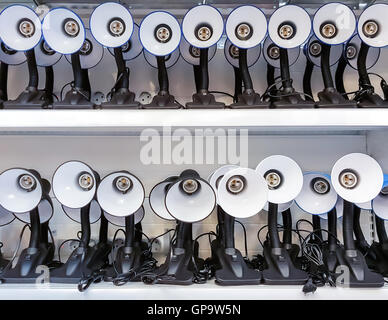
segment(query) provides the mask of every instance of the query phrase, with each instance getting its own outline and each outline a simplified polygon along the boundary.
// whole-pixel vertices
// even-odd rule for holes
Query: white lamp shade
[[[85,43],[86,41],[88,46],[89,46],[90,50],[83,53],[83,51],[81,48],[79,58],[80,56],[80,64],[82,69],[89,69],[94,67],[102,60],[104,53],[104,49],[95,39],[92,35],[90,30],[89,29],[85,29],[86,33]],[[66,59],[70,64],[71,62],[71,55],[65,55]]]
[[[268,195],[268,201],[275,204],[285,203],[293,200],[297,197],[301,190],[303,186],[303,175],[301,169],[297,163],[292,159],[288,157],[281,155],[276,155],[265,158],[263,161],[262,160],[256,168],[256,173],[261,176],[264,177],[267,172],[271,171],[275,171],[281,175],[281,183],[278,188],[269,190]]]
[[[42,38],[38,45],[34,48],[36,62],[38,66],[43,67],[53,66],[55,64],[61,59],[62,56],[63,55],[49,48],[45,41]]]
[[[165,60],[166,68],[169,68],[175,65],[178,60],[180,56],[179,50],[175,50],[170,54],[166,56],[164,56]],[[153,55],[147,51],[144,51],[144,56],[148,64],[150,64],[152,67],[157,68],[157,60],[155,55]]]
[[[193,49],[198,49],[194,47],[184,38],[182,38],[181,41],[179,48],[180,53],[183,59],[188,63],[192,65],[198,65],[200,64],[200,60],[199,55],[195,55],[192,53]],[[216,53],[217,49],[217,45],[214,45],[209,48],[208,55],[208,61],[209,61],[213,58]]]
[[[181,38],[181,29],[178,20],[174,16],[167,12],[163,11],[157,11],[151,13],[145,17],[142,21],[140,25],[140,29],[139,34],[140,40],[145,50],[152,54],[156,56],[164,56],[168,55],[178,48]],[[170,35],[170,39],[168,41],[164,42],[158,40],[155,35],[155,32],[158,27],[162,25],[169,28]]]
[[[38,177],[32,172],[28,170],[20,168],[15,168],[13,169],[9,169],[4,172],[0,175],[0,205],[5,209],[11,212],[16,213],[22,213],[29,212],[37,207],[42,198],[43,193],[42,188],[39,177]],[[35,180],[36,185],[34,189],[30,191],[24,189],[20,187],[19,182],[20,177],[24,175],[32,176]]]
[[[311,44],[316,43],[319,41],[315,35],[314,35],[312,36],[311,36],[308,42],[305,47],[305,53],[310,61],[316,66],[319,67],[321,66],[321,55],[315,56],[311,54],[310,48]],[[338,46],[333,46],[331,47],[330,56],[330,62],[329,60],[330,66],[331,66],[335,65],[341,57],[343,53],[343,46],[337,45]]]
[[[125,221],[126,217],[122,217],[114,216],[109,214],[104,211],[104,215],[109,222],[114,225],[120,227],[125,227]],[[143,220],[145,213],[143,206],[142,205],[134,214],[134,220],[135,225],[139,223]]]
[[[0,61],[9,65],[18,65],[24,63],[26,60],[26,56],[23,52],[14,50],[8,47],[0,40]]]
[[[60,53],[65,54],[71,54],[76,52],[80,50],[84,42],[86,34],[85,33],[85,29],[82,21],[78,15],[72,11],[68,9],[64,8],[54,8],[48,12],[43,20],[42,25],[43,36],[48,45],[54,50]],[[77,23],[79,27],[79,31],[77,35],[73,37],[65,33],[64,28],[64,22],[68,19],[72,19]]]
[[[339,197],[338,198],[337,202],[335,206],[337,217],[337,219],[342,218],[343,214],[343,199]],[[327,220],[328,218],[328,214],[330,214],[331,213],[327,213],[319,215],[320,217],[321,218]]]
[[[349,40],[354,33],[356,28],[356,18],[354,12],[347,6],[341,3],[333,2],[324,5],[317,10],[314,16],[313,21],[313,30],[316,37],[321,41],[329,45],[336,45],[341,44]],[[323,25],[327,24],[329,23],[337,30],[334,34],[328,38],[322,35],[322,30]]]
[[[155,214],[161,218],[168,221],[172,221],[176,219],[167,211],[165,204],[165,199],[168,187],[171,183],[172,182],[163,181],[154,186],[150,193],[149,198],[150,207]]]
[[[118,3],[110,2],[106,2],[101,4],[95,8],[90,17],[90,23],[89,23],[91,31],[95,39],[102,45],[108,47],[118,47],[124,45],[131,38],[133,30],[133,24],[134,24],[132,16],[128,9],[122,5]],[[110,30],[109,26],[112,20],[117,20],[124,24],[124,31],[120,34],[112,34]]]
[[[310,34],[311,30],[311,20],[309,15],[306,10],[298,6],[294,5],[286,5],[281,7],[274,11],[269,20],[268,29],[269,36],[273,42],[277,45],[282,48],[289,49],[297,47],[304,43],[308,38]],[[283,39],[279,34],[279,29],[284,23],[288,24],[292,23],[294,26],[294,35],[287,39]]]
[[[381,193],[377,196],[377,197],[373,199],[372,204],[373,212],[380,218],[384,220],[388,220],[388,196]]]
[[[356,203],[354,204],[361,209],[366,210],[372,210],[372,201],[366,201],[368,202]]]
[[[290,209],[294,202],[295,201],[290,201],[285,203],[279,204],[278,205],[278,213],[281,213],[287,210],[288,209]],[[263,209],[264,210],[268,212],[269,210],[269,205],[268,200]]]
[[[229,15],[227,19],[225,24],[225,28],[226,34],[229,40],[237,47],[247,49],[252,48],[260,44],[264,39],[267,33],[267,20],[263,12],[258,8],[254,6],[250,5],[244,5],[234,9]],[[236,35],[236,31],[237,27],[242,24],[243,24],[251,28],[251,36],[245,40],[240,37]]]
[[[96,177],[92,169],[84,163],[79,161],[70,161],[59,166],[54,174],[52,182],[53,193],[59,202],[66,207],[76,209],[84,207],[90,203],[95,196],[97,187]],[[88,190],[82,189],[79,183],[79,178],[82,173],[89,174],[93,179],[93,186]]]
[[[226,173],[219,183],[217,191],[217,197],[219,204],[226,213],[236,218],[248,218],[253,216],[260,212],[264,207],[268,198],[268,189],[267,184],[263,177],[256,174],[255,170],[246,168],[238,168],[230,170]],[[235,176],[243,178],[245,181],[245,188],[239,193],[231,193],[227,188],[228,181]]]
[[[12,213],[0,206],[0,227],[4,226],[11,223],[15,218],[15,217]]]
[[[380,192],[382,188],[384,179],[382,169],[375,159],[365,154],[359,153],[351,153],[339,159],[335,164],[332,169],[331,175],[332,179],[332,184],[338,195],[347,201],[355,203],[369,201],[375,198]],[[340,175],[345,171],[351,171],[356,175],[358,183],[351,189],[344,187],[340,182]]]
[[[180,221],[190,223],[198,222],[208,217],[214,209],[216,204],[216,198],[215,193],[210,185],[205,180],[197,178],[196,180],[200,186],[198,191],[189,195],[181,190],[180,184],[183,180],[179,180],[171,185],[165,196],[165,205],[167,210],[171,216]]]
[[[188,42],[195,47],[200,48],[208,48],[217,43],[220,39],[223,33],[224,29],[224,25],[223,18],[220,12],[215,8],[209,5],[199,5],[189,10],[184,17],[182,23],[182,29],[183,35]],[[208,40],[203,41],[198,39],[196,36],[197,28],[202,25],[210,26],[212,30],[211,35]]]
[[[314,215],[318,215],[326,213],[332,210],[336,205],[338,196],[331,184],[329,175],[317,172],[309,172],[304,174],[303,179],[303,186],[301,191],[295,200],[296,204],[304,211]],[[322,180],[329,185],[329,189],[324,193],[320,193],[315,190],[313,184],[316,179]]]
[[[105,177],[100,184],[97,191],[97,199],[102,209],[109,214],[120,217],[128,216],[134,214],[143,204],[145,193],[144,187],[139,179],[135,176],[127,172],[123,171],[121,172],[115,172]],[[116,187],[114,182],[120,177],[124,177],[130,180],[131,186],[129,190],[125,193],[119,191]]]
[[[263,50],[263,54],[265,59],[267,63],[274,67],[279,69],[280,67],[280,61],[279,56],[277,59],[273,59],[269,54],[269,52],[274,46],[279,47],[272,41],[270,37],[267,37],[265,41],[264,40]],[[300,53],[300,47],[294,47],[296,48],[288,49],[289,66],[290,65],[291,66],[296,63],[299,57]]]
[[[230,41],[229,39],[225,42],[224,49],[224,53],[226,57],[228,62],[233,66],[237,68],[239,67],[239,58],[235,54],[233,57],[231,51],[234,46]],[[255,47],[251,48],[247,50],[247,63],[248,67],[250,67],[255,64],[258,60],[260,56],[261,52],[261,46],[260,44]]]
[[[41,26],[41,22],[37,14],[30,8],[26,6],[22,5],[12,5],[7,7],[1,12],[0,17],[0,37],[5,44],[9,47],[15,50],[20,51],[26,51],[31,49],[35,47],[39,42],[41,38],[42,34]],[[22,35],[21,31],[19,31],[21,27],[20,22],[25,20],[32,24],[34,29],[28,37]]]
[[[38,206],[38,209],[40,221],[41,224],[47,222],[52,218],[53,214],[53,207],[51,202],[47,199],[42,199]],[[15,217],[21,221],[25,223],[30,224],[31,223],[30,219],[30,215],[29,212],[25,212],[27,213],[15,213]]]
[[[388,22],[387,18],[388,14],[388,4],[379,3],[370,6],[365,9],[361,14],[358,20],[358,26],[357,30],[360,37],[363,42],[372,47],[384,47],[388,45]],[[369,37],[364,34],[363,30],[364,24],[369,21],[373,21],[377,23],[379,27],[379,31],[375,37]]]
[[[100,218],[102,213],[102,209],[101,208],[96,200],[92,200],[90,203],[90,208],[89,215],[90,223],[93,224],[97,222]],[[62,208],[66,215],[72,220],[78,223],[81,223],[81,208],[70,208],[63,205],[62,204]]]
[[[348,42],[345,46],[345,56],[347,59],[348,63],[352,68],[356,70],[358,69],[357,62],[358,57],[362,42],[358,34],[355,34]],[[380,56],[380,53],[381,49],[377,47],[371,47],[369,49],[366,61],[366,66],[367,70],[371,69],[377,62]],[[357,54],[353,56],[355,57],[350,58],[350,57],[346,55],[346,51],[349,47],[350,46],[354,47],[357,51]]]
[[[143,50],[143,47],[140,41],[139,36],[139,26],[136,24],[134,24],[133,33],[129,41],[128,41],[123,45],[121,46],[122,50],[123,60],[128,61],[132,60],[136,58],[140,55]],[[109,47],[109,51],[113,56],[114,54],[114,48]]]

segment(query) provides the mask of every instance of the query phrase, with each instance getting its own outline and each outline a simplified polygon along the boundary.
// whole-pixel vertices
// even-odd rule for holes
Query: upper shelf
[[[191,0],[123,0],[120,2],[133,9],[188,9],[201,3],[204,3],[216,6],[220,8],[233,8],[242,4],[251,4],[253,1],[245,0],[207,0],[205,1]],[[38,4],[46,4],[56,6],[60,4],[65,6],[80,7],[94,6],[107,1],[101,0],[22,0],[18,2],[30,3],[31,5]],[[294,0],[291,2],[308,8],[315,8],[320,6],[325,3],[334,2],[333,0]],[[265,8],[274,8],[287,3],[287,0],[256,0],[255,5]],[[373,2],[373,0],[342,0],[341,2],[346,4],[354,8],[361,8]],[[5,0],[4,3],[13,3],[13,1]]]
[[[311,132],[324,133],[378,130],[388,129],[388,109],[317,109],[239,110],[226,109],[222,110],[179,110],[0,110],[0,134],[89,134],[139,134],[143,129],[154,128],[160,131],[163,127],[182,128],[248,128],[250,134],[254,133],[261,134],[289,132]]]

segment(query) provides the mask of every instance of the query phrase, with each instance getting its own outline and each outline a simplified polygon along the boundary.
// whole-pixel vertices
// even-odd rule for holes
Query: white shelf
[[[210,282],[206,284],[194,284],[190,286],[154,285],[145,285],[141,283],[129,283],[120,287],[116,287],[109,283],[103,283],[92,285],[87,291],[82,293],[78,291],[75,285],[65,284],[49,284],[48,287],[37,286],[34,284],[25,285],[9,284],[4,284],[0,285],[0,300],[39,300],[43,299],[60,300],[74,299],[77,300],[130,300],[290,300],[325,300],[329,299],[342,300],[388,300],[388,287],[369,289],[332,288],[330,287],[318,288],[314,294],[305,295],[302,291],[302,286],[265,286],[267,285],[223,287]]]
[[[0,110],[0,132],[5,133],[27,132],[31,133],[62,133],[75,134],[79,132],[138,132],[145,128],[159,128],[168,126],[174,128],[247,128],[257,132],[278,131],[355,131],[388,129],[388,109],[316,109],[272,110],[207,110]]]

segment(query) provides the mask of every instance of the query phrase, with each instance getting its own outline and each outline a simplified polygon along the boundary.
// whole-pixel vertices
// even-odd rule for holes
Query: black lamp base
[[[388,101],[383,100],[380,96],[374,93],[365,93],[359,98],[358,103],[358,107],[361,108],[388,108]]]
[[[0,251],[0,273],[1,273],[3,269],[7,267],[10,261],[4,258],[2,254],[1,253]]]
[[[117,276],[122,276],[128,274],[132,270],[136,270],[144,264],[145,258],[142,253],[144,249],[138,245],[133,246],[135,247],[126,247],[122,246],[117,250],[117,254],[111,266],[107,268],[106,272],[104,276],[104,281],[108,281],[110,282],[114,281]],[[141,279],[138,279],[139,282]]]
[[[279,99],[275,101],[272,102],[270,107],[272,108],[279,109],[300,108],[314,108],[316,104],[312,101],[307,101],[301,98],[300,94],[296,93],[292,93],[280,91],[280,95]],[[281,96],[282,95],[286,94],[285,95],[287,96]]]
[[[102,103],[101,108],[104,109],[139,109],[140,107],[140,103],[136,101],[135,100],[135,93],[132,92],[127,89],[123,88],[113,93],[111,100],[108,102]]]
[[[198,250],[199,246],[197,241],[194,247],[194,252],[192,246],[192,242],[188,241],[184,246],[184,248],[171,247],[168,255],[165,261],[156,271],[157,277],[155,283],[160,284],[187,285],[193,284],[194,276],[193,255],[196,260],[198,264],[203,263],[198,257]]]
[[[186,108],[189,109],[221,109],[225,108],[225,104],[221,102],[217,102],[215,99],[214,95],[207,92],[202,92],[198,93],[194,93],[192,97],[193,101],[192,102],[186,103]]]
[[[5,283],[35,283],[37,279],[42,274],[36,272],[39,266],[46,265],[53,260],[54,252],[54,247],[51,243],[48,247],[44,244],[42,244],[39,249],[33,248],[27,248],[22,251],[14,268],[12,266],[8,266],[0,275],[0,279]]]
[[[343,266],[350,271],[345,274],[335,274],[338,283],[339,281],[339,277],[343,277],[345,282],[343,285],[354,288],[368,288],[381,287],[384,285],[384,281],[383,276],[370,270],[367,265],[364,256],[357,250],[349,250],[347,251],[343,248],[337,248],[336,253],[339,266]]]
[[[296,244],[283,244],[284,247],[287,251],[291,259],[294,263],[295,264],[298,258],[298,255],[300,251],[300,247]]]
[[[240,285],[256,285],[260,284],[262,278],[261,273],[248,267],[241,254],[240,251],[234,248],[225,248],[218,240],[214,240],[211,244],[212,254],[212,260],[217,265],[215,275],[216,283],[220,285],[226,286],[233,285],[231,286]]]
[[[252,93],[243,93],[240,95],[238,95],[238,99],[236,103],[230,105],[229,107],[233,109],[265,109],[269,108],[269,102],[262,101],[260,95],[254,92]]]
[[[106,243],[100,243],[92,247],[79,247],[73,251],[67,262],[58,268],[54,269],[50,272],[50,282],[55,283],[78,283],[82,278],[90,276],[95,271],[99,270],[108,264],[108,256],[111,250],[111,245]]]
[[[365,257],[366,261],[367,264],[370,269],[374,270],[379,273],[384,277],[388,277],[388,246],[385,244],[381,244],[377,242],[373,242],[370,247],[369,251],[373,253],[375,259],[371,259],[371,258],[370,254]]]
[[[27,88],[14,100],[5,101],[3,104],[3,109],[39,109],[46,108],[50,104],[46,99],[46,95],[45,91],[34,88]]]
[[[169,94],[170,93],[167,93],[163,94],[159,94],[153,97],[153,99],[151,103],[146,105],[142,105],[141,108],[144,109],[178,109],[182,107],[179,104],[175,102],[175,97]]]
[[[272,249],[267,240],[264,244],[264,256],[268,268],[263,271],[263,279],[265,284],[274,285],[301,285],[306,283],[308,279],[308,274],[305,272],[296,268],[293,263],[287,249],[282,248]]]
[[[76,90],[70,90],[66,95],[64,100],[56,102],[53,103],[53,109],[94,109],[94,104],[87,99],[87,95],[89,95],[85,92],[80,92]]]
[[[328,246],[329,245],[324,245],[322,249],[322,257],[324,264],[329,272],[334,273],[339,263],[338,260],[336,250],[330,250]]]
[[[356,108],[357,106],[357,102],[352,100],[347,100],[334,88],[325,88],[324,90],[318,93],[319,102],[318,100],[316,103],[316,107],[319,108]]]

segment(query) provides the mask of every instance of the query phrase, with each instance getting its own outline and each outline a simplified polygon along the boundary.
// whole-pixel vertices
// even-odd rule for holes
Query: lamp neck
[[[268,231],[270,240],[270,244],[273,250],[274,249],[280,249],[281,247],[280,239],[279,237],[277,225],[278,207],[278,205],[274,203],[269,202],[268,205],[269,206],[268,213]]]
[[[330,58],[331,46],[323,43],[321,43],[322,48],[321,59],[321,71],[325,89],[330,88],[334,88],[334,84],[330,68]]]
[[[29,80],[28,87],[31,88],[37,89],[39,82],[39,78],[34,49],[32,49],[27,51],[26,50],[25,54],[27,58],[27,62],[29,73]]]
[[[131,248],[134,247],[135,239],[135,218],[133,213],[132,215],[128,216],[125,217],[125,234],[126,234],[125,238],[125,242],[124,246],[127,248]]]
[[[208,48],[201,48],[200,51],[200,76],[199,91],[203,92],[207,92],[209,88],[209,82],[208,63]]]
[[[31,231],[30,237],[29,248],[39,249],[41,238],[41,229],[39,213],[38,207],[29,212],[30,217]]]
[[[88,247],[90,242],[91,233],[90,224],[90,211],[91,205],[89,202],[89,204],[82,208],[81,209],[81,228],[82,236],[80,242],[80,247]]]
[[[127,71],[125,60],[124,60],[121,47],[116,47],[118,48],[114,48],[114,55],[118,71],[115,89],[117,90],[124,89],[128,89],[129,87],[129,75]]]

